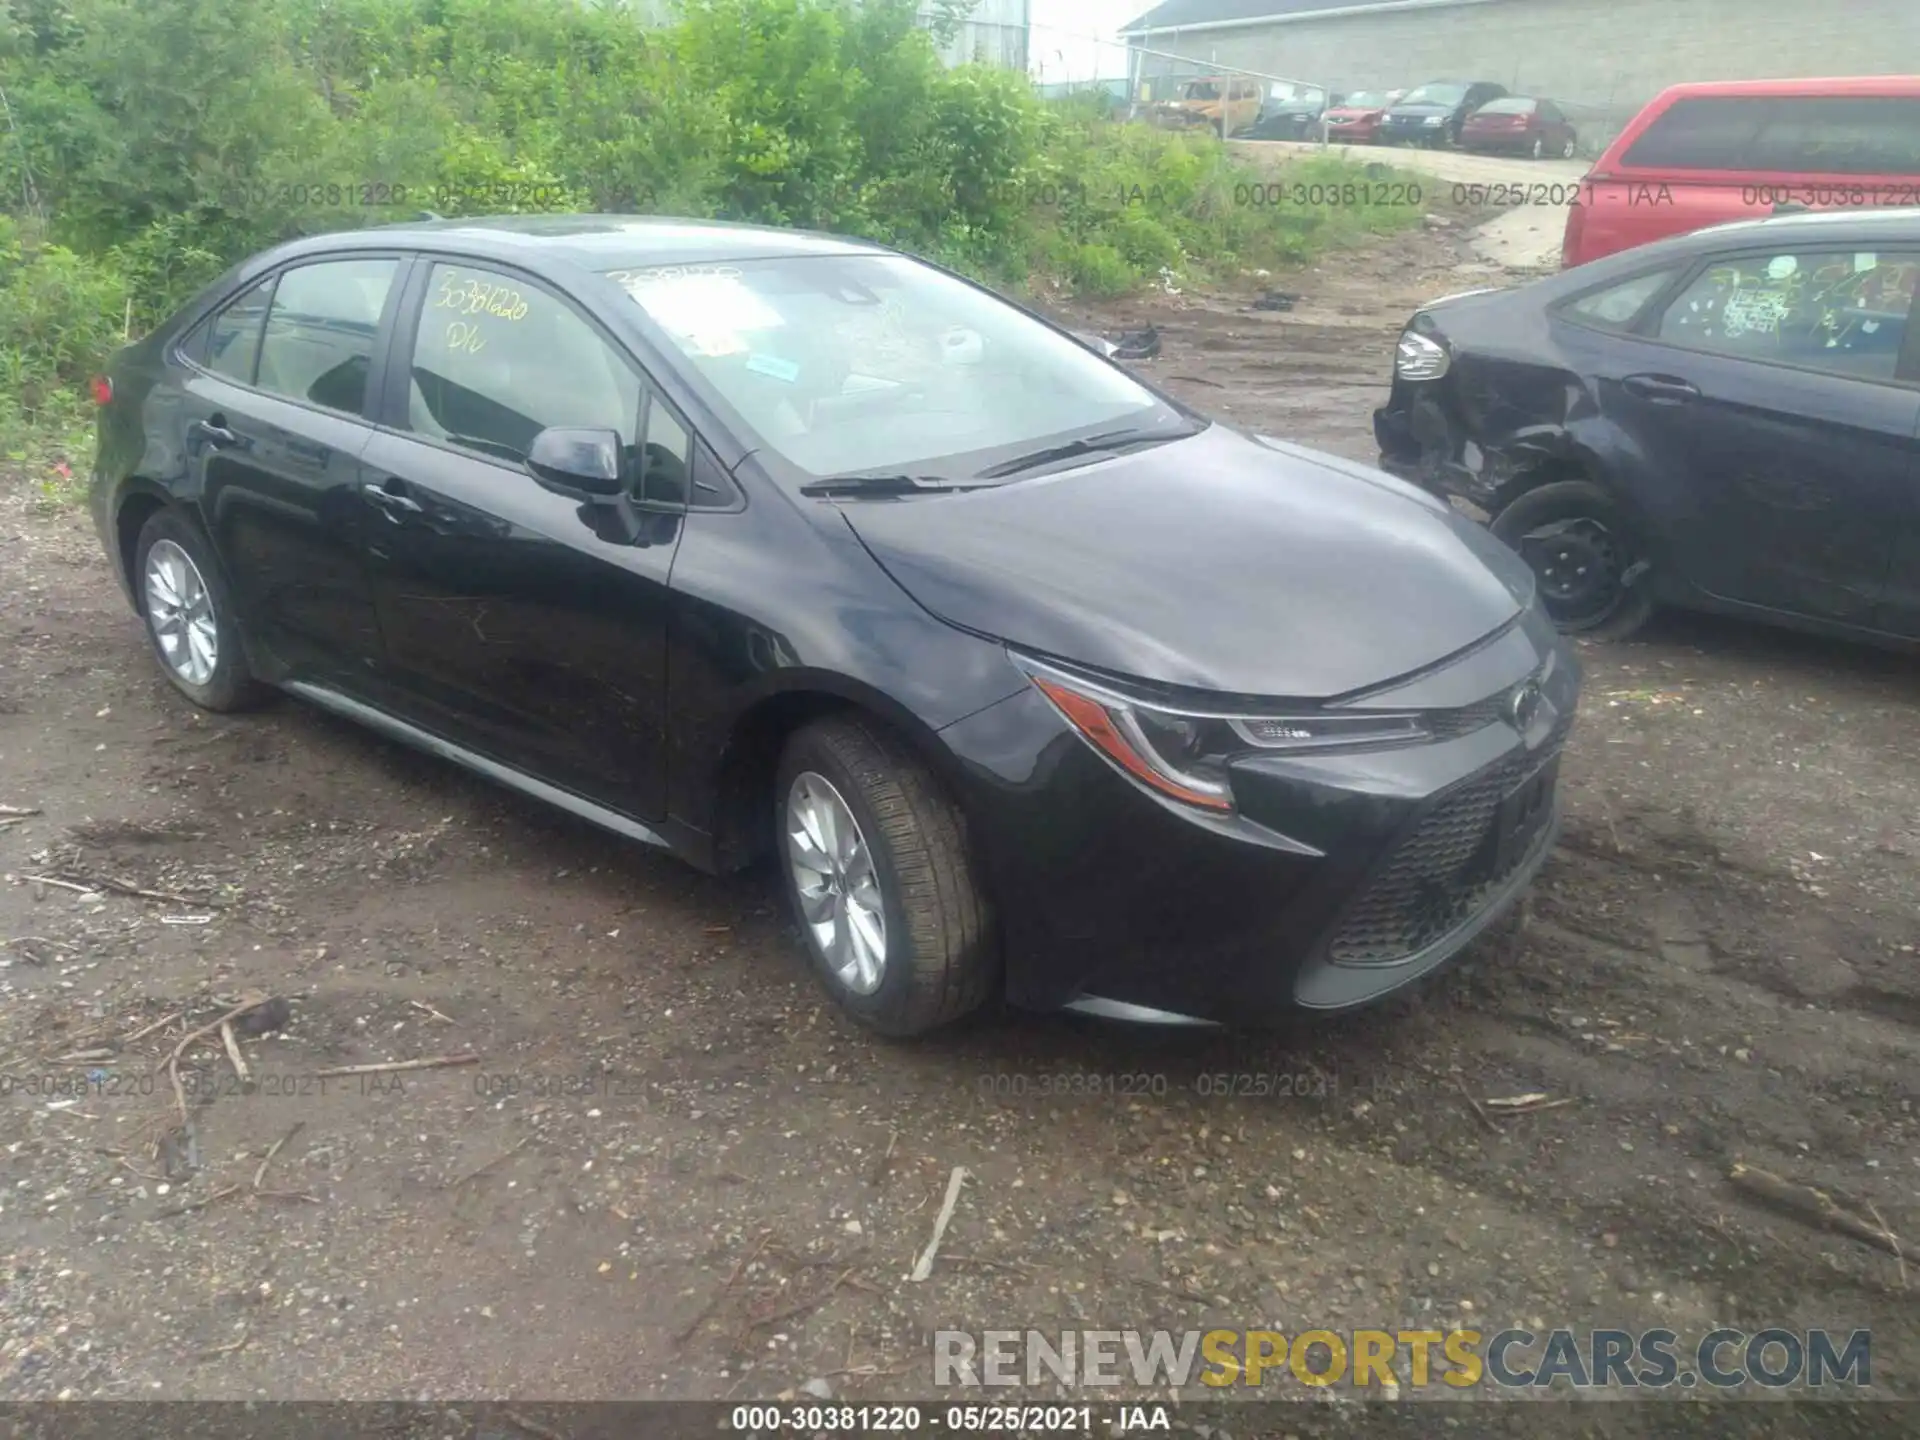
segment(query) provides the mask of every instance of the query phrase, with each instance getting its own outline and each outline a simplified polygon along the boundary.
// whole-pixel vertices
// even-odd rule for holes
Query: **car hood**
[[[1387,119],[1414,119],[1451,114],[1456,107],[1451,105],[1433,104],[1417,104],[1415,105],[1398,105],[1390,107],[1385,113]]]
[[[1377,118],[1385,112],[1380,109],[1366,109],[1346,107],[1342,106],[1326,111],[1328,118],[1338,120],[1363,120]]]
[[[847,502],[842,513],[880,565],[927,610],[948,622],[1034,652],[1139,679],[1232,694],[1325,699],[1368,688],[1429,666],[1508,625],[1532,600],[1533,578],[1518,556],[1445,504],[1385,474],[1338,458],[1215,424],[1196,436],[1083,467],[956,495]]]

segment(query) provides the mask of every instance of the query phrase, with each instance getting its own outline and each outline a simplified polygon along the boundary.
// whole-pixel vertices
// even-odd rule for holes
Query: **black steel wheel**
[[[1630,521],[1611,493],[1590,481],[1558,481],[1521,493],[1492,519],[1490,531],[1517,551],[1534,571],[1546,609],[1562,633],[1605,639],[1620,639],[1640,628],[1656,608],[1643,581],[1646,570]]]

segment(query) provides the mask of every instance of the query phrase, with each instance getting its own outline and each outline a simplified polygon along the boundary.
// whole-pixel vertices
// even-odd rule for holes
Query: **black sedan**
[[[279,688],[715,872],[774,858],[817,973],[845,1009],[882,1032],[914,1034],[995,998],[1140,1020],[1217,1022],[1354,1006],[1406,984],[1459,950],[1526,886],[1552,841],[1557,757],[1575,704],[1576,670],[1515,554],[1420,489],[1362,466],[1206,422],[1048,323],[943,270],[859,241],[740,226],[574,216],[431,223],[301,240],[243,264],[115,361],[106,377],[91,507],[103,542],[171,684],[202,707],[235,710]]]
[[[1494,82],[1435,81],[1414,88],[1386,109],[1380,123],[1379,138],[1383,143],[1434,148],[1459,146],[1465,119],[1488,102],[1508,94],[1506,88]]]
[[[1418,312],[1400,339],[1391,398],[1374,416],[1384,465],[1440,494],[1468,501],[1489,514],[1493,531],[1528,558],[1560,628],[1601,637],[1624,637],[1662,604],[1738,614],[1783,625],[1899,645],[1920,641],[1920,326],[1912,321],[1920,262],[1920,211],[1851,212],[1740,222],[1646,245],[1513,290],[1454,296]]]

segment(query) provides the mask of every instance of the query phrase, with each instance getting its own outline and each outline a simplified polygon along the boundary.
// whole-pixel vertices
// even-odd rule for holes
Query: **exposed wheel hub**
[[[1521,552],[1534,571],[1550,612],[1561,622],[1593,622],[1604,618],[1623,601],[1625,591],[1622,579],[1624,568],[1620,546],[1605,525],[1592,518],[1577,518],[1539,527],[1522,538]]]

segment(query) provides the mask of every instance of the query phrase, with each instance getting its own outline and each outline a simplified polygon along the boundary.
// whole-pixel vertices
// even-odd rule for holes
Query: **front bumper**
[[[1436,969],[1465,947],[1521,895],[1550,852],[1559,820],[1552,776],[1578,700],[1578,665],[1538,608],[1456,667],[1421,682],[1404,703],[1459,705],[1461,727],[1447,738],[1393,750],[1311,756],[1265,753],[1233,763],[1236,816],[1217,820],[1150,797],[1111,770],[1034,691],[1016,695],[942,732],[968,777],[966,803],[977,851],[990,873],[1007,959],[1007,996],[1016,1004],[1038,1009],[1131,1007],[1224,1024],[1259,1023],[1306,1011],[1338,1011],[1369,1003]],[[1543,668],[1545,705],[1525,735],[1500,715],[1494,700]],[[1503,843],[1502,820],[1516,793],[1535,797],[1527,844]]]
[[[1380,452],[1379,467],[1443,498],[1458,498],[1490,511],[1503,485],[1511,477],[1505,464],[1468,439],[1452,416],[1445,392],[1446,380],[1412,382],[1396,377],[1387,403],[1374,411],[1373,426]]]
[[[1443,116],[1440,123],[1429,125],[1422,119],[1413,123],[1383,120],[1380,125],[1380,138],[1391,143],[1414,143],[1438,141],[1448,138],[1453,132]]]

